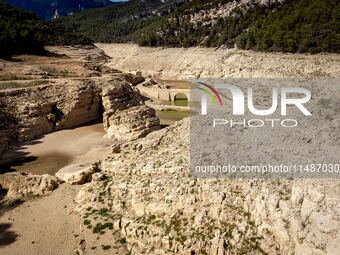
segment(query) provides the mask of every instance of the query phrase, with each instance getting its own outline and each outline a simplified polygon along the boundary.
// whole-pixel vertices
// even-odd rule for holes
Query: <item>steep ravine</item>
[[[0,91],[0,98],[1,102],[0,129],[1,136],[0,143],[3,152],[12,147],[19,146],[3,158],[17,157],[15,162],[20,166],[17,172],[0,164],[0,227],[2,231],[0,235],[0,254],[20,254],[24,253],[33,254],[78,254],[73,250],[82,243],[79,231],[80,219],[73,211],[75,205],[73,200],[79,190],[78,186],[73,187],[63,181],[67,180],[71,183],[81,184],[90,181],[97,161],[104,158],[112,150],[111,146],[120,142],[120,137],[116,137],[114,130],[120,130],[120,136],[127,137],[132,140],[146,135],[159,127],[159,122],[154,110],[144,105],[143,100],[138,90],[132,85],[140,78],[127,74],[120,74],[97,80],[61,80],[56,84]],[[59,167],[66,166],[59,179],[54,176],[59,163],[46,161],[61,160]],[[88,127],[83,125],[95,120],[104,121],[95,126],[101,126],[102,132],[92,125]],[[37,157],[35,164],[31,165],[19,161],[33,156]],[[83,168],[88,164],[90,170],[85,177],[83,169],[81,173],[76,172],[74,168]],[[104,148],[102,142],[104,133],[104,127],[108,134]],[[44,155],[49,151],[54,153],[44,160]],[[116,121],[119,115],[124,115],[124,119]],[[73,175],[78,178],[75,182],[71,182]],[[143,114],[141,119],[138,114]]]
[[[0,132],[2,153],[11,146],[34,140],[52,132],[78,127],[90,122],[97,120],[103,121],[103,127],[107,133],[108,144],[112,144],[136,139],[142,137],[159,128],[159,119],[155,116],[155,112],[152,108],[145,106],[142,97],[137,89],[128,81],[124,75],[98,80],[67,80],[58,84],[1,91],[0,95],[2,115]],[[54,184],[47,189],[42,187],[35,191],[31,188],[15,190],[14,187],[19,187],[17,183],[11,182],[4,174],[0,176],[0,185],[8,190],[8,194],[23,194],[30,192],[41,194],[57,185]],[[56,158],[58,153],[65,153],[72,148],[72,139],[70,137],[70,145],[62,150],[49,148],[50,151],[54,151]],[[98,159],[90,155],[86,156],[86,161],[94,162],[101,159],[98,151],[92,153],[98,153]],[[36,169],[34,173],[55,173],[51,169],[45,170]],[[31,177],[22,176],[17,179],[23,183]],[[73,141],[80,146],[86,146],[86,141],[82,145],[80,137],[78,141]],[[0,166],[2,173],[12,170]],[[13,155],[27,154],[24,150],[15,154],[15,150]],[[85,155],[84,147],[73,151],[76,154],[80,149]],[[70,158],[76,157],[77,155],[64,155]],[[45,140],[36,141],[33,143],[40,143]],[[67,164],[67,157],[62,160]],[[49,146],[57,146],[59,143],[53,144]],[[52,178],[54,183],[58,181]],[[102,138],[95,143],[101,142]],[[40,179],[39,175],[35,179]]]

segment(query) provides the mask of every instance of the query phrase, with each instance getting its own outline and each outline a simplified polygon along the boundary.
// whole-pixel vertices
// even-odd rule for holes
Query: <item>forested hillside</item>
[[[115,3],[108,7],[88,10],[76,14],[71,16],[61,18],[60,21],[67,31],[71,31],[77,34],[86,36],[97,42],[121,42],[134,41],[138,38],[132,34],[137,31],[143,32],[142,30],[152,24],[157,24],[175,10],[177,6],[180,6],[184,0],[170,0],[166,1],[156,0],[146,0],[142,1],[138,0],[130,0],[129,2]]]
[[[305,0],[263,1],[258,0],[240,1],[236,0],[182,1],[141,1],[133,0],[126,3],[115,4],[109,7],[89,10],[61,19],[60,21],[65,30],[91,38],[94,42],[134,42],[144,46],[188,47],[193,46],[220,47],[220,46],[267,51],[300,52],[339,52],[339,44],[340,10],[338,1],[330,0]]]
[[[268,50],[271,51],[297,52],[308,52],[312,53],[323,52],[339,52],[340,48],[340,9],[339,1],[329,0],[300,0],[298,1],[292,1],[288,4],[275,8],[269,12],[267,16],[257,19],[248,31],[242,33],[237,39],[237,46],[243,49]]]
[[[34,54],[45,54],[44,45],[60,45],[83,44],[90,44],[93,42],[85,36],[81,35],[76,35],[69,31],[66,31],[63,26],[62,27],[58,21],[52,23],[48,23],[39,19],[33,14],[16,8],[1,1],[0,2],[0,57],[9,57],[15,54],[21,54],[25,53]]]
[[[39,20],[36,16],[31,13],[24,11],[19,10],[1,1],[0,2],[0,57],[6,57],[10,56],[14,54],[27,53],[39,53],[43,52],[44,38],[47,33],[48,29],[47,25]]]
[[[144,46],[189,47],[195,46],[212,47],[235,47],[263,51],[304,52],[314,53],[323,52],[340,52],[340,9],[338,1],[330,0],[282,0],[278,1],[260,0],[208,0],[204,1],[196,0],[189,1],[185,0],[132,0],[124,3],[114,3],[107,7],[88,10],[69,16],[60,18],[50,22],[41,21],[33,14],[13,7],[0,0],[0,56],[7,56],[22,53],[37,53],[43,51],[43,45],[91,44],[93,42],[132,42]]]
[[[103,7],[113,3],[109,0],[7,0],[5,1],[19,8],[24,9],[30,11],[34,13],[41,18],[47,20],[51,20],[57,10],[58,15],[64,16],[72,14],[81,11],[85,9]]]

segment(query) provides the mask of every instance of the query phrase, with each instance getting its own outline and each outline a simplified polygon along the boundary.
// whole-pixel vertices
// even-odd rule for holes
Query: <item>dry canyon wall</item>
[[[9,145],[33,140],[40,137],[45,134],[64,129],[68,129],[80,126],[90,122],[103,119],[104,123],[104,127],[108,132],[109,138],[116,139],[120,139],[126,135],[131,140],[141,137],[158,128],[159,122],[154,110],[144,105],[144,102],[138,90],[133,86],[131,76],[122,74],[117,77],[105,78],[98,80],[59,80],[57,84],[0,91],[0,102],[1,110],[0,117],[1,121],[0,132],[0,153],[5,151]],[[143,118],[136,118],[136,113],[126,112],[133,106],[136,112],[142,111],[147,114],[143,115]],[[117,123],[109,120],[114,118],[118,114],[123,115],[125,118]],[[123,125],[125,129],[120,131],[120,137],[116,137],[115,131],[110,132],[111,129],[116,130],[122,129]]]

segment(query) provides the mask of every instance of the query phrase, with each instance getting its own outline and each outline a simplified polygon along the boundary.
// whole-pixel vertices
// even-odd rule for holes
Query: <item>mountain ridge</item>
[[[72,14],[86,9],[93,8],[103,7],[114,3],[109,0],[6,0],[6,2],[17,7],[34,13],[41,18],[46,20],[50,20],[59,16],[64,16]]]
[[[188,1],[184,0],[162,1],[140,1],[134,0],[112,6],[88,10],[66,17],[61,17],[60,22],[66,31],[71,31],[79,35],[87,36],[95,42],[112,43],[137,43],[141,46],[184,47],[202,46],[207,47],[220,47],[248,49],[264,51],[299,52],[340,52],[339,39],[339,19],[340,8],[336,1],[329,0],[218,0],[200,1],[196,0]]]

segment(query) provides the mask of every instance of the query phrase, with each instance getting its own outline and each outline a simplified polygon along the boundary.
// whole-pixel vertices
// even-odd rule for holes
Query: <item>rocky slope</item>
[[[95,244],[92,240],[98,239],[97,244],[107,245],[112,243],[112,234],[126,245],[132,254],[314,254],[337,254],[337,244],[340,230],[339,219],[340,214],[337,208],[339,180],[295,180],[195,179],[190,178],[188,162],[189,158],[189,120],[184,120],[173,126],[153,133],[144,138],[126,144],[101,163],[102,178],[94,180],[80,191],[76,199],[78,206],[77,210],[81,213],[84,220],[82,233],[85,239],[83,248],[87,254],[101,254],[89,248]],[[119,243],[109,249],[120,246]]]
[[[3,61],[0,76],[4,80],[2,90],[0,85],[0,117],[1,121],[0,128],[0,152],[4,151],[9,144],[21,143],[26,141],[30,141],[48,133],[59,130],[73,128],[103,118],[107,129],[110,127],[109,118],[133,106],[144,109],[143,100],[138,90],[133,87],[144,79],[139,75],[122,73],[110,68],[103,66],[109,58],[101,50],[91,47],[50,47],[49,50],[64,56],[65,60],[51,58],[48,62],[45,58],[34,61],[30,60],[19,66],[9,61]],[[133,131],[137,136],[144,132],[150,128],[159,125],[152,110],[148,115],[153,124],[149,126],[148,117],[138,123],[139,129]],[[125,131],[130,132],[135,122],[126,115],[121,124],[126,125]],[[73,69],[71,76],[65,75],[59,62],[63,62],[64,68]],[[47,63],[44,68],[50,72],[44,73],[41,60]],[[18,70],[15,76],[8,71]],[[26,84],[27,81],[34,81],[38,84]]]
[[[339,77],[340,63],[340,57],[336,54],[318,54],[314,55],[300,54],[261,53],[250,51],[246,51],[231,49],[191,48],[150,48],[129,44],[97,44],[111,59],[107,65],[113,68],[125,71],[139,70],[145,74],[158,76],[175,79],[206,78],[231,77],[237,78],[244,77],[288,78],[295,77]]]
[[[116,129],[120,129],[120,125],[124,126],[124,130],[120,130],[120,136],[115,138],[120,139],[129,133],[133,136],[127,140],[132,140],[145,135],[155,129],[159,124],[159,120],[155,116],[155,112],[144,106],[142,98],[138,91],[128,82],[122,78],[102,80],[98,83],[89,80],[81,81],[74,80],[70,81],[65,80],[64,82],[60,80],[58,86],[54,85],[49,85],[20,89],[0,91],[0,100],[2,115],[2,127],[0,133],[2,134],[1,145],[3,151],[6,146],[6,142],[12,141],[12,143],[19,142],[30,141],[43,135],[54,131],[76,127],[101,118],[104,112],[104,122],[107,129],[114,125]],[[136,119],[136,115],[140,110],[148,114],[141,119]],[[113,118],[120,119],[118,123],[113,124]],[[126,111],[133,106],[136,112]],[[105,90],[102,95],[102,85],[105,84]],[[125,115],[123,120],[117,115]],[[110,134],[112,138],[116,136]]]
[[[115,140],[110,156],[100,162],[84,162],[66,167],[57,173],[57,177],[72,184],[84,184],[75,199],[77,205],[74,209],[82,218],[77,254],[293,254],[337,254],[340,232],[339,181],[335,179],[302,179],[296,180],[274,179],[267,180],[247,179],[194,179],[190,177],[189,164],[189,120],[184,120],[173,126],[156,131],[158,122],[153,110],[143,105],[142,97],[133,85],[141,80],[140,75],[112,73],[108,72],[106,77],[82,79],[67,79],[58,85],[46,85],[2,91],[4,106],[9,106],[9,111],[2,111],[7,130],[0,125],[7,143],[12,129],[17,130],[17,137],[32,139],[24,132],[48,132],[61,128],[69,127],[89,117],[103,117],[108,136]],[[101,70],[112,70],[109,66],[129,70],[141,70],[147,74],[175,77],[218,77],[222,76],[243,77],[339,77],[339,59],[338,55],[304,55],[260,54],[251,52],[202,49],[142,49],[132,45],[118,46],[99,45],[113,58],[101,65]],[[317,126],[301,140],[296,140],[294,144],[303,143],[307,146],[317,135],[322,142],[332,136],[332,155],[336,158],[339,122],[336,84],[326,90],[321,86],[312,92],[324,98],[322,111],[316,115],[326,119],[321,135]],[[0,175],[0,185],[12,196],[44,194],[53,190],[59,182],[53,177],[35,176],[19,174]],[[272,149],[263,144],[258,149],[264,152]],[[281,142],[287,137],[279,136],[273,141]],[[327,100],[331,93],[332,104]],[[257,139],[267,139],[263,134]]]
[[[155,111],[145,105],[141,95],[134,85],[144,80],[139,74],[135,75],[121,72],[102,66],[108,59],[101,50],[91,47],[61,47],[48,49],[64,55],[65,61],[61,61],[65,67],[71,67],[75,71],[71,77],[64,76],[60,69],[60,64],[58,57],[52,58],[49,63],[47,58],[42,58],[46,63],[51,66],[48,70],[53,73],[52,77],[42,70],[41,59],[18,64],[10,61],[1,61],[0,78],[5,80],[0,88],[0,156],[11,146],[34,140],[46,134],[60,130],[74,128],[98,120],[103,120],[108,133],[108,138],[113,139],[117,142],[133,140],[145,136],[159,127],[159,120],[155,115]],[[0,181],[1,189],[7,193],[7,197],[23,196],[28,194],[39,195],[52,191],[58,184],[58,179],[48,175],[44,176],[30,175],[19,173],[6,173],[6,169],[1,169]],[[9,71],[13,72],[15,68],[19,70],[15,77],[9,75]],[[75,172],[74,167],[70,170],[64,169],[66,173]],[[32,82],[41,81],[36,84],[26,84],[27,81]],[[15,83],[8,86],[10,82]],[[119,133],[114,131],[119,129]]]

